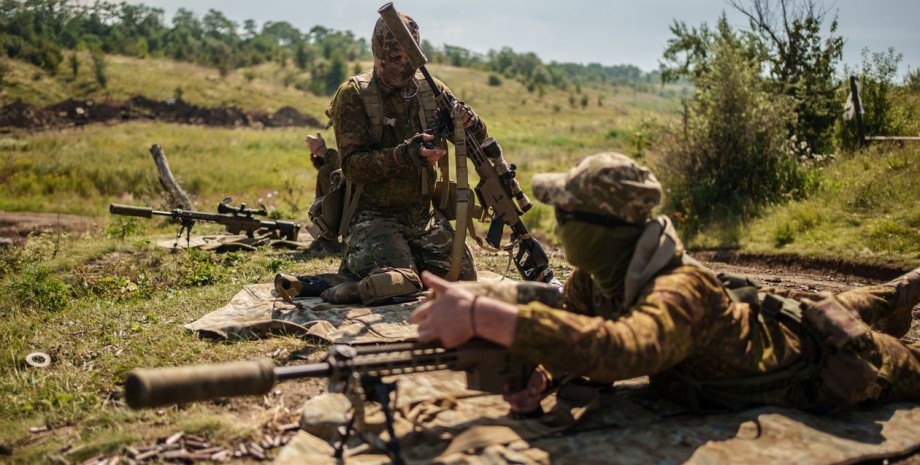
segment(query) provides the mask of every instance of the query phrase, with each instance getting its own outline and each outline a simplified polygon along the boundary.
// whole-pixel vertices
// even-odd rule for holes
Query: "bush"
[[[769,92],[760,71],[759,62],[743,38],[736,37],[726,25],[722,24],[711,48],[712,55],[706,71],[693,78],[698,90],[697,94],[688,104],[685,128],[669,131],[664,141],[663,165],[659,171],[668,190],[665,207],[680,213],[694,228],[719,217],[739,215],[745,217],[764,205],[788,197],[796,198],[803,193],[806,180],[805,170],[799,167],[793,148],[787,138],[787,128],[794,126],[795,120],[791,101],[784,96]]]
[[[860,101],[862,105],[865,136],[895,136],[912,134],[912,121],[916,120],[916,111],[910,103],[909,80],[904,87],[895,86],[894,82],[902,55],[890,48],[884,53],[870,53],[868,49],[863,49],[861,68],[858,72]],[[840,121],[837,135],[841,146],[853,149],[860,146],[856,118]]]
[[[22,274],[10,280],[4,287],[3,293],[7,298],[7,302],[15,307],[35,309],[44,311],[57,312],[67,307],[72,297],[72,289],[59,278],[53,274],[49,268],[36,264],[26,268]]]
[[[491,73],[488,77],[488,79],[487,84],[490,86],[497,87],[502,85],[502,80],[497,74]]]

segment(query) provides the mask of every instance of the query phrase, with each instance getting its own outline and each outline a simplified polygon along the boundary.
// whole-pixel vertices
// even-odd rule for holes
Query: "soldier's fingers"
[[[424,320],[430,312],[430,303],[426,303],[417,308],[411,315],[410,318],[410,322],[417,324]]]

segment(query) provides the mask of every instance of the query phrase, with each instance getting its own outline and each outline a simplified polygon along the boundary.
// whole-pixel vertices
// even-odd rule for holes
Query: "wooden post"
[[[865,147],[868,143],[866,139],[865,128],[863,117],[863,110],[859,91],[858,78],[855,76],[850,76],[850,87],[851,95],[857,126],[857,134],[860,148]]]
[[[172,173],[167,162],[165,154],[159,145],[155,144],[150,149],[151,154],[158,169],[158,176],[161,183],[175,202],[179,203],[178,207],[187,210],[197,210],[189,197],[179,185]]]

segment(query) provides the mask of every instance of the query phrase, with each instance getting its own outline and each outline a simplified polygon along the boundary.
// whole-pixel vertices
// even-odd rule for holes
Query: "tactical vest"
[[[395,118],[385,116],[383,109],[383,98],[378,84],[373,79],[373,69],[363,72],[350,78],[351,82],[355,84],[363,101],[366,115],[370,125],[369,132],[376,145],[381,139],[384,126],[395,127]],[[417,98],[419,105],[418,116],[422,131],[428,129],[430,123],[436,119],[438,109],[434,91],[420,73],[416,73],[414,80],[417,87]],[[449,159],[445,156],[438,160],[438,167],[444,185],[449,185]],[[442,188],[437,192],[433,194],[434,198],[441,198],[440,209],[444,211],[449,209],[448,205],[450,190]],[[421,167],[421,183],[424,191],[428,184],[427,169]],[[358,206],[356,200],[351,203],[354,209]],[[447,213],[448,219],[453,219],[450,213]],[[350,219],[351,215],[346,213],[345,217]],[[436,190],[440,189],[436,185]]]
[[[383,99],[379,88],[375,81],[372,86],[373,70],[368,70],[350,78],[350,81],[354,83],[358,89],[363,101],[366,115],[370,123],[369,131],[376,143],[380,141],[384,126],[395,127],[395,118],[385,116],[383,109]],[[417,97],[420,106],[419,119],[422,130],[428,129],[429,122],[434,121],[437,111],[437,106],[433,91],[426,80],[418,72],[415,77],[415,81],[418,90]]]

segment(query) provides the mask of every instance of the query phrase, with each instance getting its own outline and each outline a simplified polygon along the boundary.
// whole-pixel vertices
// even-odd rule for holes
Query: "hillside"
[[[275,206],[289,216],[302,218],[315,182],[313,169],[309,168],[303,137],[316,129],[238,130],[147,122],[136,122],[111,126],[90,125],[74,130],[29,133],[9,129],[0,142],[9,154],[0,170],[4,183],[0,190],[0,210],[72,213],[96,216],[104,215],[109,201],[157,204],[159,187],[147,150],[154,142],[165,149],[173,170],[204,210],[228,195],[252,203],[274,192]],[[541,96],[530,92],[516,80],[504,80],[500,86],[487,85],[489,74],[471,69],[434,65],[430,71],[449,85],[457,97],[468,102],[482,115],[505,150],[506,158],[518,166],[525,187],[534,172],[567,166],[584,155],[601,150],[618,149],[634,154],[634,135],[645,118],[668,118],[677,101],[657,94],[637,93],[632,87],[586,87],[579,92],[550,89]],[[0,96],[3,102],[19,99],[40,107],[68,98],[91,100],[126,100],[138,95],[157,100],[172,99],[180,88],[183,101],[204,107],[224,106],[271,111],[288,106],[325,121],[323,114],[330,98],[284,86],[286,69],[267,64],[232,72],[223,79],[214,69],[168,60],[107,56],[109,80],[105,89],[97,87],[86,69],[75,78],[48,75],[40,69],[20,62],[11,62],[13,70]],[[333,131],[326,130],[326,138],[334,145]]]

